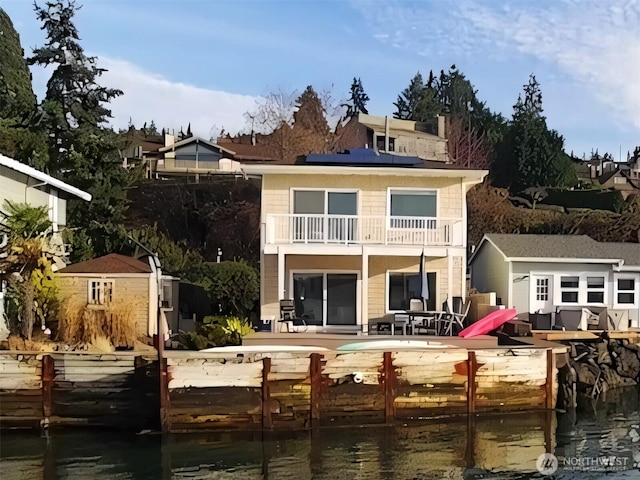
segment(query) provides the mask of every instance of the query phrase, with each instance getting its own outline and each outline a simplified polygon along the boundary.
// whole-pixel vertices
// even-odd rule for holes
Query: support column
[[[368,269],[369,258],[366,247],[362,247],[361,290],[361,320],[362,330],[364,334],[369,334],[369,329],[368,305],[369,295],[368,281],[369,275]]]
[[[447,300],[449,303],[449,307],[453,310],[453,257],[454,253],[453,249],[448,249],[447,256],[448,275],[447,290]]]
[[[278,300],[285,299],[285,255],[279,246],[278,251]]]

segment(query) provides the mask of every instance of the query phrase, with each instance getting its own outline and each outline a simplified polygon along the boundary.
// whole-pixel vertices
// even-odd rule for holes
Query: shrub
[[[243,261],[225,261],[220,263],[206,262],[193,269],[188,276],[189,280],[203,287],[214,305],[219,305],[220,313],[224,315],[237,315],[245,318],[254,308],[259,297],[259,280],[258,271]]]
[[[135,306],[128,302],[122,302],[106,305],[101,309],[92,308],[71,300],[67,300],[62,303],[61,314],[59,323],[58,338],[68,344],[75,345],[81,343],[93,344],[102,343],[105,338],[115,347],[133,348],[135,344],[136,334],[136,328],[134,315]]]

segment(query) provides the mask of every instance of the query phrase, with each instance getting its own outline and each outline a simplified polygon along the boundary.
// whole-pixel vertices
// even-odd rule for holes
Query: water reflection
[[[277,479],[419,480],[434,479],[507,479],[544,478],[536,469],[536,459],[546,452],[554,453],[562,463],[554,478],[568,479],[603,478],[604,472],[570,470],[562,466],[564,459],[588,459],[606,456],[627,460],[624,470],[609,474],[605,478],[640,478],[636,464],[640,461],[640,422],[638,389],[614,392],[598,403],[567,414],[524,413],[500,416],[488,415],[444,421],[420,421],[389,427],[355,427],[322,429],[314,432],[217,434],[137,435],[98,431],[53,432],[49,438],[40,438],[31,433],[3,433],[1,438],[0,465],[3,480],[44,478],[77,479]]]

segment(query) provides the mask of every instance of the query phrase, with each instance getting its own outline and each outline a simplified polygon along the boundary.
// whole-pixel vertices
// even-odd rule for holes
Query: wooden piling
[[[160,356],[159,361],[159,372],[160,394],[160,416],[161,428],[163,432],[169,432],[171,428],[170,413],[170,397],[168,384],[169,380],[167,360],[164,356]]]
[[[55,365],[53,357],[49,355],[44,355],[42,361],[42,404],[43,418],[47,419],[52,416],[53,400],[53,382],[55,375]]]
[[[546,353],[546,361],[547,371],[545,387],[545,407],[550,410],[555,407],[554,402],[554,394],[555,372],[555,355],[552,349],[548,349]]]
[[[393,360],[391,352],[384,352],[383,363],[383,377],[385,401],[385,420],[387,423],[392,422],[395,418],[396,411],[395,410],[395,400],[397,392],[397,379],[395,370],[393,364]]]
[[[475,413],[476,409],[476,373],[478,368],[477,363],[476,355],[474,351],[468,351],[467,370],[467,409],[468,413]]]
[[[311,385],[310,396],[310,422],[312,427],[319,426],[320,414],[320,404],[322,384],[321,361],[321,355],[317,353],[312,353],[310,359],[310,381]]]
[[[271,358],[267,357],[263,358],[262,381],[262,427],[266,429],[271,429],[273,426],[271,413],[270,390],[268,377],[271,369]]]

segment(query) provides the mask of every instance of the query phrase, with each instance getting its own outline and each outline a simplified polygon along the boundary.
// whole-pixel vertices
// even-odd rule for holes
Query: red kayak
[[[480,335],[483,335],[495,330],[508,321],[516,317],[517,313],[515,308],[510,309],[503,309],[492,312],[486,316],[459,332],[459,336],[465,338],[469,338]]]

